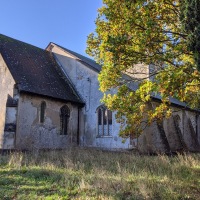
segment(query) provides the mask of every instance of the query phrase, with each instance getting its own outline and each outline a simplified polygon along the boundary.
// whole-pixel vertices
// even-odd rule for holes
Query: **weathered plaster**
[[[26,94],[21,94],[19,100],[18,108],[19,112],[17,124],[16,145],[16,149],[39,149],[43,148],[48,149],[66,148],[70,145],[77,144],[77,134],[78,110],[77,106],[73,105],[70,103],[65,103],[55,100],[38,96],[34,96]],[[70,110],[70,115],[69,124],[68,131],[69,129],[68,135],[60,135],[60,109],[63,105],[67,105]],[[45,120],[44,123],[40,123],[39,119],[40,113],[40,106],[42,101],[46,102]]]

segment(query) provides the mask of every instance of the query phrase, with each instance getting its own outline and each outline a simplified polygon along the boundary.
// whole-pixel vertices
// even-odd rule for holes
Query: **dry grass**
[[[200,199],[200,154],[186,154],[170,157],[162,155],[158,156],[143,156],[130,152],[125,153],[113,152],[105,152],[92,149],[86,149],[73,148],[63,151],[38,152],[26,153],[15,153],[5,156],[0,156],[0,199],[53,199],[121,199],[119,200],[128,199],[193,199],[195,200]]]

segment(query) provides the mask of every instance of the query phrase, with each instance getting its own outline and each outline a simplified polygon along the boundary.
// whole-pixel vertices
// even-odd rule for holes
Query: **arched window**
[[[40,123],[44,123],[45,117],[46,103],[45,101],[42,101],[40,107]]]
[[[63,135],[67,135],[68,133],[68,126],[70,114],[70,110],[69,110],[68,106],[64,105],[66,106],[61,107],[60,112],[60,134]]]
[[[97,130],[98,130],[97,132],[98,136],[108,136],[112,135],[112,111],[109,110],[103,105],[97,108]]]

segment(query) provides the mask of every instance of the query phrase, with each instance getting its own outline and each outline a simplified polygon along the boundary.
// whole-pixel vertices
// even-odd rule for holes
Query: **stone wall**
[[[6,105],[9,97],[12,98],[13,96],[13,90],[15,82],[8,68],[1,55],[0,53],[0,149],[2,149],[5,143],[5,137],[9,138],[11,136],[8,134],[6,134],[4,138],[4,131],[6,119]],[[10,144],[9,144],[9,145],[13,146]]]
[[[71,145],[77,145],[78,111],[78,107],[69,103],[65,103],[58,100],[54,100],[49,98],[44,98],[39,96],[35,96],[27,94],[20,94],[18,105],[17,131],[16,136],[16,149],[59,149],[66,148]],[[70,114],[68,130],[68,135],[61,135],[60,132],[61,127],[60,126],[60,109],[63,105],[67,105],[70,110]],[[46,105],[44,123],[40,123],[40,118],[41,102],[45,101]]]

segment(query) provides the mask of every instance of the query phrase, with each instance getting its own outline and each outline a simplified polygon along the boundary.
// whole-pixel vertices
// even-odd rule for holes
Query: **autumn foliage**
[[[171,0],[103,0],[104,5],[98,10],[98,16],[96,20],[96,30],[88,36],[87,45],[87,53],[95,58],[96,61],[102,65],[102,70],[99,76],[100,90],[105,93],[103,100],[109,109],[117,111],[116,118],[121,124],[121,136],[128,136],[131,134],[140,134],[142,130],[141,123],[149,124],[156,120],[161,120],[165,117],[170,117],[172,111],[170,107],[170,98],[175,98],[181,101],[186,102],[188,106],[195,108],[199,108],[200,90],[200,73],[198,70],[198,64],[195,51],[188,45],[190,37],[193,32],[186,25],[189,19],[187,9],[190,9],[193,4],[186,6],[182,6],[188,1]],[[161,96],[161,103],[149,110],[148,104],[153,97]],[[196,19],[194,26],[198,23],[198,19]],[[195,11],[200,13],[200,10]]]

